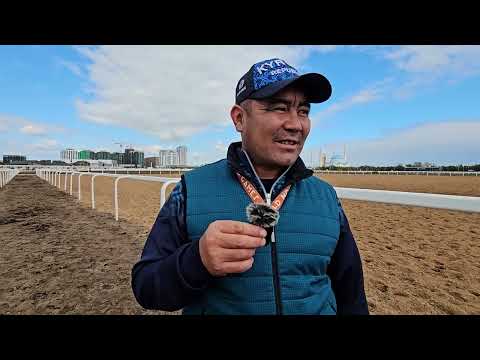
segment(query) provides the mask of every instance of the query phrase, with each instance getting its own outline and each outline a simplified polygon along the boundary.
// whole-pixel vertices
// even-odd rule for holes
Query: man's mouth
[[[294,140],[277,140],[276,142],[281,144],[286,145],[294,146],[298,145],[298,141]]]

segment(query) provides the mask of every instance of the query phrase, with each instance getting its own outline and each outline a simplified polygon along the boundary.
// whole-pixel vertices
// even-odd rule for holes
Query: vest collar
[[[242,150],[242,142],[234,142],[229,145],[227,156],[227,161],[232,170],[239,173],[255,183],[255,185],[261,188],[260,184],[256,181],[256,177],[245,154]],[[294,164],[290,168],[285,175],[285,179],[284,186],[295,183],[301,180],[309,177],[313,175],[313,171],[306,167],[302,159],[298,157]]]

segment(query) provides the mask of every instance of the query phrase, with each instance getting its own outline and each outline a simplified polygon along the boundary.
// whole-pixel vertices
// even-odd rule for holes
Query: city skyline
[[[329,154],[341,153],[343,144],[348,144],[349,154],[348,162],[355,166],[366,164],[379,166],[418,161],[441,164],[476,163],[480,162],[480,146],[476,137],[480,130],[480,111],[476,94],[480,93],[480,46],[328,46],[22,46],[4,46],[0,48],[0,154],[22,154],[31,159],[59,159],[61,150],[70,147],[100,151],[119,152],[119,142],[143,151],[146,157],[157,154],[160,149],[175,150],[177,143],[188,146],[191,166],[215,161],[225,157],[228,144],[241,139],[229,120],[229,110],[233,103],[235,84],[254,62],[262,59],[278,57],[297,67],[300,72],[319,71],[331,81],[333,88],[332,98],[325,103],[311,105],[312,128],[301,156],[308,165],[311,152],[320,149]],[[184,68],[198,68],[202,63],[202,71],[185,73]]]
[[[159,167],[172,166],[185,166],[189,165],[187,159],[188,148],[184,145],[178,145],[175,150],[160,149],[156,155],[152,157],[151,156],[145,157],[143,151],[134,149],[133,147],[126,147],[123,153],[119,152],[111,152],[103,150],[95,152],[89,149],[84,149],[80,147],[82,150],[71,148],[67,148],[60,151],[60,161],[70,164],[80,161],[103,160],[112,161],[112,164],[128,164],[143,165],[146,158],[152,163],[158,164]]]

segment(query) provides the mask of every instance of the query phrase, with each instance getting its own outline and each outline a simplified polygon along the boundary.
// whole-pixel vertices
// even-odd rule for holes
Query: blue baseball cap
[[[328,79],[322,75],[317,73],[309,73],[300,75],[296,69],[288,64],[283,59],[273,58],[275,59],[264,60],[253,65],[245,75],[241,77],[237,84],[235,96],[237,105],[247,99],[261,99],[270,97],[286,87],[293,84],[304,92],[308,102],[313,103],[320,103],[329,99],[332,92],[332,88]]]

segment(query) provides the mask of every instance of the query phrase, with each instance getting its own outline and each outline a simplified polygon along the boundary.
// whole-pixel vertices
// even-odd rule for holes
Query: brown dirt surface
[[[130,280],[132,266],[139,259],[148,230],[143,226],[123,221],[118,223],[109,215],[79,206],[76,200],[35,176],[27,175],[19,175],[0,191],[0,233],[1,245],[0,268],[0,314],[147,314],[160,313],[143,310],[136,302],[131,289]]]
[[[467,196],[480,196],[480,176],[436,176],[414,175],[356,175],[350,174],[322,174],[318,177],[337,187],[345,187],[384,190],[426,193],[430,193]]]
[[[163,183],[159,182],[144,181],[125,178],[118,181],[118,187],[119,218],[139,224],[149,228],[153,225],[160,208],[160,193]],[[114,216],[115,211],[114,204],[114,186],[115,178],[111,177],[105,177],[100,175],[95,177],[94,181],[95,199],[95,209],[99,212]],[[91,188],[92,180],[92,175],[85,174],[81,176],[80,182],[81,192],[80,202],[82,206],[91,208],[92,204]],[[78,176],[74,174],[72,184],[72,192],[74,197],[78,198]],[[176,184],[171,184],[167,186],[166,195],[167,199]],[[63,174],[60,177],[61,190],[65,190],[65,179]],[[70,174],[67,177],[67,192],[70,193]]]
[[[130,270],[139,257],[147,235],[159,211],[160,183],[123,179],[119,185],[120,222],[115,222],[113,216],[113,178],[95,178],[95,192],[98,211],[91,210],[91,178],[86,175],[81,178],[82,202],[67,195],[35,177],[18,176],[0,192],[0,238],[2,242],[2,256],[0,260],[0,271],[3,281],[0,287],[0,313],[83,314],[127,314],[160,313],[144,311],[135,301],[130,286]],[[341,200],[361,253],[370,312],[374,314],[480,314],[480,214],[476,213],[347,200]],[[388,183],[388,190],[415,191],[422,192],[411,182],[427,178],[416,175],[413,180],[406,176],[386,176],[397,188]],[[456,189],[450,189],[443,183],[440,193],[455,193]],[[78,180],[74,177],[73,188],[75,194],[78,190]],[[354,187],[352,183],[339,185],[332,182],[336,186]],[[376,180],[362,187],[373,188]],[[67,191],[70,186],[68,176]]]
[[[362,258],[366,291],[370,312],[374,314],[480,314],[480,213],[476,213],[349,200],[342,200],[342,204],[348,218]]]

